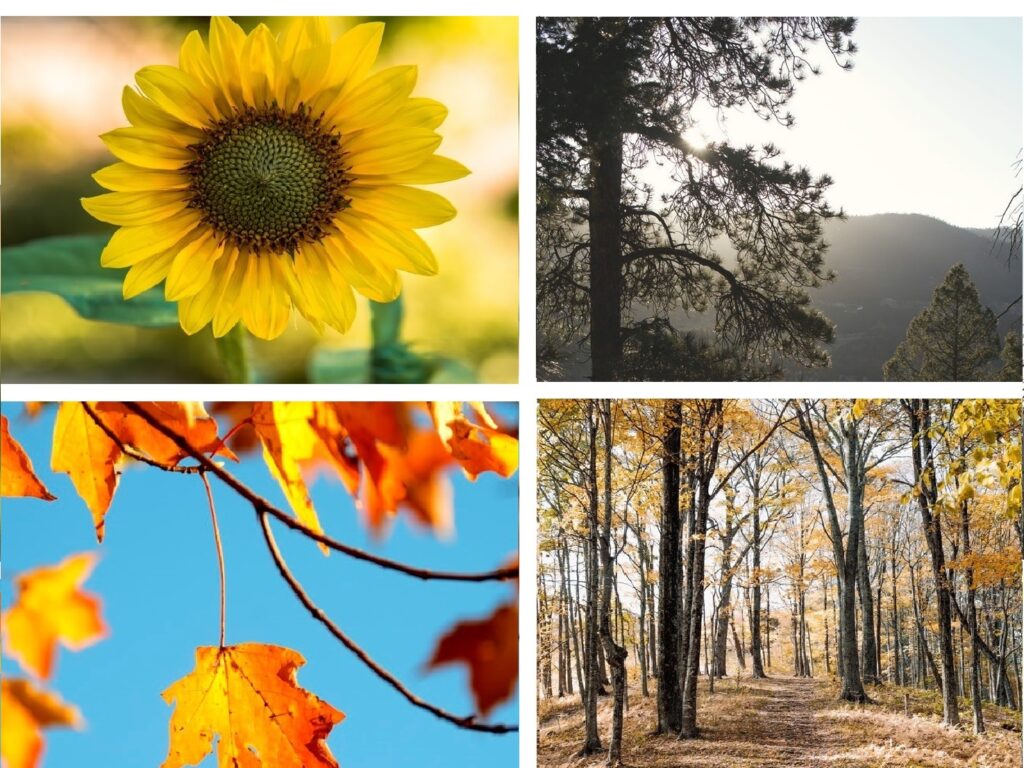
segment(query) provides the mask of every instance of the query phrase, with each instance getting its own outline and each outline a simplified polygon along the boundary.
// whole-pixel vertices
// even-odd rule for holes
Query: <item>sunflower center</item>
[[[301,243],[320,241],[330,229],[332,218],[348,204],[343,194],[347,184],[338,135],[327,130],[304,110],[287,113],[275,105],[262,109],[248,108],[217,123],[208,129],[205,140],[191,147],[198,157],[185,167],[190,177],[191,206],[201,211],[205,222],[239,246],[280,253],[293,253]]]

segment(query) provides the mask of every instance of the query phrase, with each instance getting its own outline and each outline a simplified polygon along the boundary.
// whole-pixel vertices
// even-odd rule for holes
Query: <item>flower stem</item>
[[[242,324],[238,324],[224,336],[215,340],[216,348],[224,370],[227,383],[246,383],[250,381],[251,372],[248,361],[246,333]]]

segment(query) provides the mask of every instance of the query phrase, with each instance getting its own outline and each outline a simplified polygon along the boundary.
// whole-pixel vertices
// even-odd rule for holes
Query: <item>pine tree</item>
[[[1006,336],[1001,354],[1002,365],[999,378],[1004,381],[1020,382],[1022,378],[1022,360],[1021,337],[1019,331],[1009,331]]]
[[[783,161],[776,147],[731,146],[720,142],[698,149],[681,138],[694,123],[691,110],[700,103],[721,111],[746,107],[766,119],[790,126],[794,117],[785,110],[799,80],[816,71],[810,51],[818,43],[828,50],[824,57],[849,69],[855,20],[834,18],[715,18],[543,18],[538,21],[538,326],[546,336],[537,349],[556,349],[589,336],[593,380],[642,378],[637,369],[645,364],[629,348],[636,326],[630,310],[635,303],[650,306],[661,319],[674,310],[713,314],[712,349],[675,373],[675,379],[700,379],[724,358],[742,360],[726,374],[731,378],[765,378],[787,357],[807,366],[826,366],[830,360],[822,345],[833,340],[833,325],[811,306],[807,290],[833,277],[824,264],[823,220],[840,215],[824,199],[832,180]],[[656,162],[670,168],[678,186],[660,196],[637,173]],[[737,256],[725,260],[712,244],[726,239]]]
[[[981,304],[976,287],[962,264],[955,264],[933,294],[931,304],[911,321],[905,338],[883,368],[884,379],[892,381],[975,381],[993,378],[992,365],[1000,353],[995,314]]]

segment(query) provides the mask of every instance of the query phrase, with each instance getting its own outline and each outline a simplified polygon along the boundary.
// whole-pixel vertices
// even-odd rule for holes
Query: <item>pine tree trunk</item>
[[[617,128],[608,125],[602,114],[600,120],[587,128],[590,150],[589,224],[590,312],[592,375],[593,381],[611,381],[618,378],[622,352],[621,329],[621,310],[623,283],[621,241],[621,215],[623,139]]]

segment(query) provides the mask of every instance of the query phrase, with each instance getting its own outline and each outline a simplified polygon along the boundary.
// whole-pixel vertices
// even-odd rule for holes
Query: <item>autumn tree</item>
[[[883,368],[884,379],[891,381],[977,381],[993,378],[993,362],[1001,356],[995,314],[981,304],[976,287],[962,264],[956,264],[934,292],[931,303],[911,321],[906,336]]]
[[[822,221],[837,215],[824,198],[831,181],[782,160],[777,147],[739,147],[720,142],[698,149],[682,138],[694,122],[693,107],[705,103],[719,112],[746,107],[765,119],[791,126],[793,118],[786,108],[799,81],[818,70],[808,57],[816,45],[845,69],[852,65],[854,20],[843,18],[685,18],[541,18],[537,30],[538,311],[539,349],[551,349],[589,337],[593,380],[661,378],[681,379],[760,378],[773,375],[783,357],[808,366],[826,366],[829,358],[822,345],[833,339],[832,323],[810,305],[808,290],[832,278],[824,263]],[[673,328],[666,318],[670,309],[713,313],[715,327],[710,337]],[[660,195],[639,176],[652,162],[668,166],[678,186]],[[654,308],[655,318],[636,320],[632,309],[640,303]],[[720,237],[730,242],[735,258],[715,251]]]

